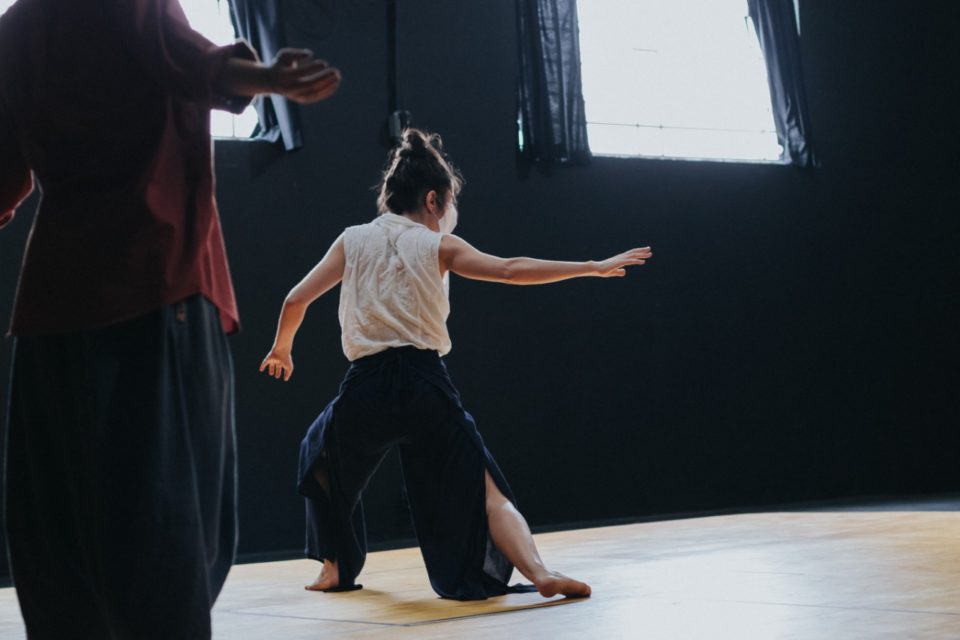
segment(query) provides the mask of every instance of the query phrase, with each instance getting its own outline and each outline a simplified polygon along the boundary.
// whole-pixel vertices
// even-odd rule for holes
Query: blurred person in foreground
[[[272,64],[262,64],[246,42],[218,47],[191,29],[177,0],[18,0],[0,19],[0,227],[6,224],[37,181],[42,196],[22,265],[10,330],[15,339],[7,433],[6,524],[12,572],[29,639],[210,638],[210,610],[233,562],[236,545],[236,478],[232,363],[226,336],[240,327],[215,201],[209,117],[212,107],[240,112],[257,93],[278,93],[303,104],[323,100],[336,92],[341,74],[305,50],[282,50]]]

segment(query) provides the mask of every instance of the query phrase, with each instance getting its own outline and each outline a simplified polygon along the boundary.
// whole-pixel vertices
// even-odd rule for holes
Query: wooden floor
[[[811,638],[816,640],[903,638],[960,639],[960,512],[836,511],[723,516],[541,534],[536,538],[547,564],[592,583],[595,596],[586,600],[544,599],[536,594],[517,594],[481,602],[440,601],[430,590],[417,549],[372,553],[361,577],[365,590],[340,594],[306,593],[301,585],[313,578],[317,564],[301,560],[236,566],[214,611],[215,638],[226,640],[283,640],[327,638],[494,639],[556,638],[731,639]],[[25,637],[12,588],[0,590],[0,639]]]

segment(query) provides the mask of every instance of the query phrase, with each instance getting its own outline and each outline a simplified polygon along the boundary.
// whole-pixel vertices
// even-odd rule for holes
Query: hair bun
[[[442,155],[442,140],[438,134],[431,134],[415,128],[408,128],[403,130],[401,137],[400,151],[409,150],[415,153],[434,152]]]
[[[402,148],[414,150],[426,150],[427,143],[425,134],[420,130],[412,128],[407,128],[402,132],[401,144]]]
[[[443,207],[448,197],[456,198],[462,181],[458,173],[449,163],[442,151],[441,137],[413,128],[407,128],[402,131],[399,144],[391,150],[387,166],[378,185],[378,209],[381,213],[389,211],[400,213],[416,211],[423,204],[422,199],[429,190],[436,191]]]

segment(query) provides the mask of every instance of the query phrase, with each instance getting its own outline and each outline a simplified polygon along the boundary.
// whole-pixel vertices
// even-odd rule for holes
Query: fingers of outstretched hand
[[[652,255],[641,251],[642,250],[633,250],[620,255],[612,259],[612,261],[621,264],[641,264]]]
[[[290,84],[297,83],[308,83],[312,81],[316,78],[326,73],[337,73],[336,69],[329,66],[327,62],[323,60],[309,60],[311,61],[293,66],[286,67],[281,70],[282,76],[282,80]]]
[[[637,266],[645,264],[647,259],[652,258],[652,252],[648,246],[643,248],[633,249],[613,258],[609,261],[614,268],[621,268],[627,266]]]
[[[623,267],[639,265],[642,265],[646,263],[646,259],[635,257],[625,256],[618,256],[605,261],[605,268],[603,269],[603,273],[608,273],[617,270],[622,270]]]
[[[341,81],[341,77],[339,71],[335,69],[326,69],[322,72],[308,77],[300,81],[285,93],[286,97],[298,103],[306,104],[326,99],[335,93]]]
[[[326,80],[328,76],[337,76],[339,72],[335,69],[331,68],[323,61],[314,60],[298,66],[289,66],[275,65],[272,71],[276,78],[275,84],[277,92],[286,95],[307,89],[322,81]]]
[[[312,51],[308,49],[285,48],[278,51],[275,60],[275,64],[286,66],[295,65],[299,63],[305,62],[311,59],[313,55]]]

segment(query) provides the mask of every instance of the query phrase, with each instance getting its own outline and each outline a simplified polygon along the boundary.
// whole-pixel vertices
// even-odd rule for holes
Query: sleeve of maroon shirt
[[[33,191],[33,183],[32,174],[21,153],[19,142],[16,137],[14,126],[0,101],[0,229],[12,220],[16,207]]]
[[[229,58],[236,57],[257,60],[257,54],[247,42],[241,40],[229,46],[217,46],[191,28],[178,0],[130,0],[113,4],[117,7],[120,31],[127,35],[129,48],[142,64],[146,72],[155,77],[168,94],[178,99],[239,113],[251,102],[249,97],[219,95],[214,86],[215,80]]]

